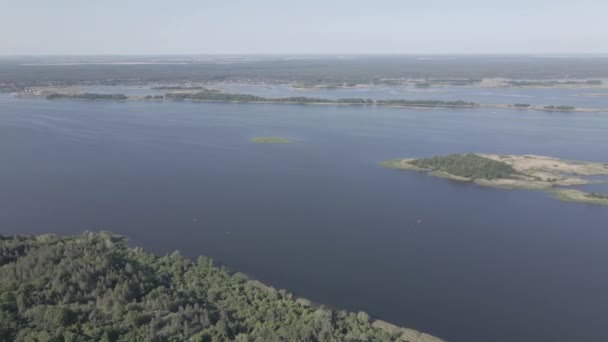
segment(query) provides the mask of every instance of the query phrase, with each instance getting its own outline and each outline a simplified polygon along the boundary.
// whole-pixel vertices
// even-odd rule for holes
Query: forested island
[[[546,81],[520,81],[512,80],[505,83],[509,86],[516,87],[543,87],[566,86],[599,86],[604,83],[600,80],[594,80],[578,81],[574,80],[558,81],[554,80]]]
[[[482,186],[496,187],[507,189],[521,189],[546,191],[550,193],[556,198],[567,201],[604,205],[608,205],[608,194],[589,193],[574,189],[567,189],[572,186],[608,182],[583,178],[587,176],[608,175],[608,163],[599,163],[579,161],[568,161],[549,157],[532,155],[511,155],[477,154],[470,153],[424,158],[410,158],[393,160],[382,163],[386,167],[402,170],[409,170],[426,172],[434,176],[460,181],[470,181]]]
[[[248,94],[243,94],[225,93],[209,90],[193,93],[183,92],[169,93],[164,96],[168,99],[177,100],[215,101],[222,102],[262,102],[285,103],[297,103],[304,104],[308,103],[315,104],[372,104],[375,102],[371,99],[351,98],[337,99],[315,98],[300,96],[295,97],[269,98]]]
[[[478,104],[471,102],[459,101],[421,100],[405,100],[401,99],[379,100],[375,100],[363,98],[342,98],[338,99],[318,98],[300,96],[295,97],[270,98],[248,94],[241,94],[225,93],[214,91],[203,91],[194,93],[183,92],[166,94],[164,98],[176,100],[217,101],[224,102],[255,102],[278,103],[318,104],[342,104],[363,105],[367,104],[371,105],[390,106],[427,107],[474,107]]]
[[[577,108],[571,106],[557,105],[547,105],[549,106],[544,106],[544,109],[552,111],[573,111]]]
[[[71,99],[94,100],[126,100],[129,98],[123,94],[109,94],[89,93],[85,93],[81,94],[77,93],[52,93],[47,95],[46,94],[46,98],[50,100],[61,99]]]
[[[161,257],[144,252],[141,248],[128,248],[125,238],[107,233],[86,233],[80,236],[64,237],[52,235],[28,236],[0,236],[0,341],[230,341],[388,341],[439,342],[433,336],[372,319],[365,312],[351,313],[314,305],[283,290],[277,290],[250,279],[241,273],[231,274],[226,269],[215,266],[206,256],[191,260],[183,257],[177,252]]]
[[[473,102],[460,100],[435,100],[381,99],[359,98],[340,98],[336,99],[300,96],[282,97],[266,97],[249,94],[229,93],[203,87],[182,87],[174,86],[165,88],[175,90],[164,95],[127,96],[123,94],[107,94],[68,92],[62,93],[56,92],[46,93],[42,90],[42,95],[50,100],[63,99],[102,100],[168,100],[181,101],[185,100],[207,102],[269,103],[306,104],[333,105],[368,105],[392,107],[429,108],[485,108],[508,109],[522,109],[553,112],[605,112],[605,109],[593,108],[579,108],[563,105],[532,105],[523,103],[509,104],[481,104]]]
[[[542,109],[548,111],[564,111],[566,112],[571,111],[575,111],[576,109],[575,107],[562,105],[546,105],[542,107]],[[521,103],[517,103],[512,106],[519,109],[539,109],[529,104]]]

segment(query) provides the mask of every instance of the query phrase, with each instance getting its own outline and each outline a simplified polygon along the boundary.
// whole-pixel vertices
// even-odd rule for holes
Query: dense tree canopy
[[[354,98],[349,98],[333,100],[334,99],[314,98],[301,96],[277,98],[269,98],[247,94],[241,94],[223,93],[215,91],[201,91],[203,92],[191,93],[172,93],[166,94],[166,99],[185,100],[220,101],[249,102],[274,102],[297,103],[333,103],[356,104],[371,104],[374,102],[370,99]]]
[[[512,178],[517,172],[514,168],[506,163],[487,158],[474,154],[453,154],[455,155],[439,156],[416,159],[409,162],[411,164],[418,167],[428,169],[443,171],[453,175],[471,178],[495,179],[500,178]]]
[[[69,94],[53,93],[46,96],[46,98],[50,100],[57,99],[73,99],[96,100],[125,100],[129,98],[126,95],[122,94],[103,94],[93,93],[73,94]]]
[[[268,341],[412,341],[435,340],[430,336],[399,328],[382,329],[363,312],[358,314],[313,307],[283,290],[278,291],[251,280],[240,274],[229,274],[226,270],[214,266],[210,259],[201,257],[194,261],[181,257],[177,252],[163,257],[151,255],[138,248],[128,249],[124,239],[107,233],[88,233],[75,237],[62,237],[47,235],[35,237],[13,236],[0,236],[0,341]]]
[[[557,111],[571,111],[575,110],[575,107],[569,106],[565,106],[561,105],[557,106],[553,105],[548,105],[550,106],[544,106],[544,109],[548,110]]]
[[[393,99],[388,100],[378,100],[377,104],[383,105],[404,106],[434,107],[473,107],[479,104],[472,102],[468,102],[460,100],[453,101],[431,100],[415,100]]]
[[[332,104],[370,104],[394,106],[410,106],[433,107],[470,107],[478,105],[472,102],[467,102],[459,100],[455,101],[425,100],[406,100],[402,99],[376,100],[361,98],[344,98],[334,99],[306,97],[302,96],[277,98],[269,98],[247,94],[239,94],[223,93],[215,91],[204,91],[195,93],[170,93],[165,95],[166,99],[183,100],[220,101],[250,102],[305,103]]]

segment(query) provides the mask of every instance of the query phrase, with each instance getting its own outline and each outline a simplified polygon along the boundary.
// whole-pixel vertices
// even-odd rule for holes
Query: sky
[[[278,0],[111,0],[98,1],[77,0],[0,0],[0,55],[123,55],[156,54],[402,54],[521,53],[544,54],[583,53],[608,53],[608,0],[512,0],[508,1],[478,0],[429,0],[421,1],[399,0],[312,0],[300,1]]]

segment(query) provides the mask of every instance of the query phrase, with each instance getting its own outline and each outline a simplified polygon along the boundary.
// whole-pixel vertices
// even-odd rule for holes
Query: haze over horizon
[[[206,1],[180,0],[170,3],[156,0],[123,2],[116,0],[95,3],[72,0],[45,1],[39,0],[5,0],[0,13],[0,31],[7,33],[0,36],[0,55],[132,55],[193,54],[461,54],[608,54],[608,36],[603,17],[608,10],[608,2],[597,0],[582,0],[575,3],[563,0],[517,0],[506,2],[466,0],[455,3],[444,0],[429,1],[424,3],[384,0],[371,3],[360,0],[337,0],[330,3],[315,0],[293,4],[276,0],[263,0],[251,3],[241,1],[226,3]]]

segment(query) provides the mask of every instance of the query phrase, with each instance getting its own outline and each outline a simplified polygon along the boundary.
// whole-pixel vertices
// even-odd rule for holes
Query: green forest
[[[505,178],[512,178],[517,172],[514,168],[506,163],[487,158],[474,154],[453,154],[455,155],[439,156],[416,159],[409,162],[411,164],[418,167],[428,169],[443,171],[453,175],[475,179],[476,178],[490,179]]]
[[[259,96],[247,94],[241,94],[223,93],[215,91],[201,91],[203,92],[191,93],[169,93],[164,96],[168,99],[179,100],[191,100],[214,101],[252,102],[274,102],[297,103],[320,103],[329,104],[333,103],[356,104],[373,104],[374,102],[369,99],[354,98],[338,99],[337,100],[299,96],[295,97],[273,98],[267,98]]]
[[[361,98],[342,98],[336,99],[318,98],[299,96],[295,97],[269,98],[247,94],[239,94],[223,93],[215,91],[204,91],[195,93],[169,93],[164,96],[168,99],[179,100],[223,101],[246,102],[253,102],[300,103],[304,104],[308,103],[325,104],[371,104],[391,106],[411,106],[434,107],[471,107],[478,105],[472,102],[459,101],[422,100],[406,100],[402,99],[380,100],[375,101],[371,99]]]
[[[472,102],[468,102],[460,100],[452,101],[430,100],[412,100],[394,99],[389,100],[378,100],[377,104],[381,105],[404,106],[409,106],[432,107],[473,107],[479,104]]]
[[[129,98],[123,94],[105,94],[91,93],[75,94],[71,94],[51,93],[45,97],[50,100],[59,99],[72,99],[95,100],[126,100]]]
[[[557,105],[559,106],[552,105],[548,105],[550,106],[544,106],[544,109],[548,110],[559,111],[571,111],[575,110],[575,107],[569,106]]]
[[[214,266],[210,258],[200,257],[195,261],[183,257],[177,252],[160,257],[145,252],[140,248],[128,248],[125,238],[106,233],[86,233],[80,236],[62,237],[52,235],[30,236],[0,236],[0,341],[297,341],[411,341],[412,330],[399,328],[383,323],[383,329],[364,312],[352,313],[315,306],[282,290],[277,291],[238,273],[232,274],[223,268]],[[421,339],[429,335],[415,333]]]

